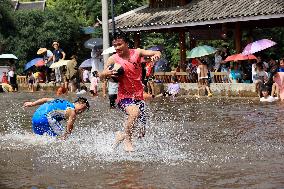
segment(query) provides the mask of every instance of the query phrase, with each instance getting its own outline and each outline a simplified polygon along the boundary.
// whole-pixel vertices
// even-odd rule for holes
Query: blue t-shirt
[[[56,100],[49,101],[41,105],[35,112],[33,116],[33,121],[40,119],[46,118],[47,120],[50,119],[54,119],[59,122],[60,121],[64,119],[65,119],[65,113],[67,109],[73,109],[75,108],[74,104],[66,100],[60,99],[54,99]]]
[[[55,62],[58,62],[60,58],[61,60],[62,58],[62,52],[65,52],[63,50],[59,48],[58,50],[54,50],[53,53],[53,54],[55,57]]]

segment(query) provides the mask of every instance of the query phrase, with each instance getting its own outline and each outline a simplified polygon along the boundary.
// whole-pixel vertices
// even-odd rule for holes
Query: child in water
[[[98,84],[99,80],[98,73],[99,72],[95,71],[93,72],[92,73],[93,77],[91,78],[90,93],[91,93],[93,97],[98,96],[98,91],[97,87],[98,89]]]
[[[261,91],[262,95],[264,96],[260,98],[260,101],[263,102],[272,102],[277,100],[277,99],[269,95],[269,91],[267,87],[263,87]]]

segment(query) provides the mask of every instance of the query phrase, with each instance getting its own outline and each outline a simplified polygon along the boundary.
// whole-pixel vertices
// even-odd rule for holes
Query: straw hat
[[[57,45],[59,46],[59,43],[55,41],[54,41],[52,45],[52,46]]]
[[[37,52],[38,55],[45,53],[47,50],[47,48],[40,48]]]

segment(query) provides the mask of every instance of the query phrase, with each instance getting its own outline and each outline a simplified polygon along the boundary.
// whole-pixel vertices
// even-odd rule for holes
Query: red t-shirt
[[[118,82],[118,93],[117,102],[118,102],[123,99],[128,98],[139,100],[143,100],[143,85],[141,80],[142,74],[141,58],[138,50],[134,49],[129,49],[130,53],[130,58],[127,60],[123,59],[117,54],[113,55],[114,61],[122,66],[124,70],[124,74],[119,78]]]

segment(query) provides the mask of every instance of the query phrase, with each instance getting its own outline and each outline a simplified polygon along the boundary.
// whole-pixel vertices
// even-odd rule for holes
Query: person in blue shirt
[[[73,103],[63,99],[44,98],[37,100],[33,102],[25,102],[23,107],[30,107],[34,106],[41,105],[34,113],[32,119],[32,129],[34,133],[40,135],[47,134],[51,136],[60,136],[64,139],[68,138],[72,131],[75,120],[77,115],[83,112],[90,107],[87,98],[80,97]],[[67,120],[66,130],[61,123],[62,120]]]

